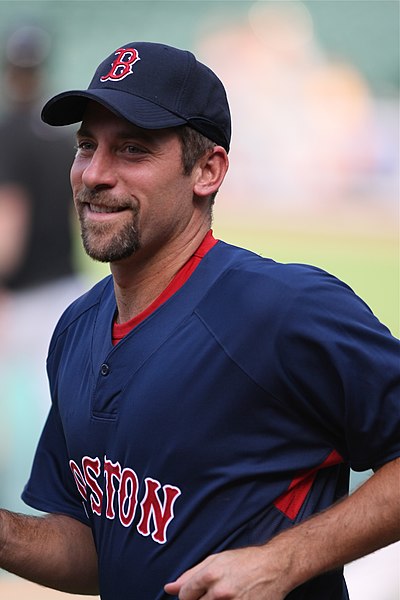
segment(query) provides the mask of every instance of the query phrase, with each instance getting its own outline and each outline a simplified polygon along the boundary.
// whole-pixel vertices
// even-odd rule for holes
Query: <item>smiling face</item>
[[[103,262],[116,262],[126,259],[138,252],[152,254],[182,233],[195,217],[197,208],[193,198],[194,174],[184,175],[182,164],[181,146],[177,133],[170,129],[146,130],[137,127],[96,103],[89,103],[82,125],[77,134],[77,152],[71,171],[71,181],[75,205],[79,217],[84,247],[89,256]]]

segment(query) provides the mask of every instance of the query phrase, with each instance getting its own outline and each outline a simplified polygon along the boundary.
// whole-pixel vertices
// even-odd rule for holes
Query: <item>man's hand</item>
[[[279,534],[263,546],[226,551],[209,557],[183,574],[174,582],[168,583],[164,588],[166,593],[178,596],[180,600],[282,600],[293,589],[316,576],[341,566],[398,540],[400,536],[400,459],[396,459],[380,468],[374,475],[349,497],[298,525]]]
[[[290,590],[282,587],[286,581],[285,572],[289,565],[278,562],[267,546],[261,547],[250,547],[237,550],[226,551],[209,557],[182,575],[174,582],[168,583],[164,588],[166,593],[179,596],[179,600],[197,600],[201,598],[205,600],[260,600],[264,598],[271,600],[282,600]]]

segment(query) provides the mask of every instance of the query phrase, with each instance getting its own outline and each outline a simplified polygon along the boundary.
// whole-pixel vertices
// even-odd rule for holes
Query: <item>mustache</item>
[[[132,197],[118,197],[109,193],[108,191],[104,190],[98,191],[87,189],[83,189],[75,194],[75,201],[79,204],[94,204],[99,207],[118,208],[130,208],[137,212],[139,207]]]

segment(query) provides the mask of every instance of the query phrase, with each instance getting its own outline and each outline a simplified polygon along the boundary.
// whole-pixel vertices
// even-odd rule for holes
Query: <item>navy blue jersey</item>
[[[25,502],[43,511],[69,515],[91,526],[99,557],[101,597],[105,600],[167,600],[162,586],[212,553],[265,542],[280,531],[325,508],[347,493],[349,468],[360,470],[378,467],[400,454],[399,425],[399,344],[359,298],[344,284],[318,268],[301,265],[283,265],[219,241],[206,255],[194,273],[178,291],[114,347],[111,341],[112,324],[116,309],[112,278],[106,278],[68,308],[57,325],[49,350],[48,369],[53,404],[39,444],[30,479],[23,494]],[[348,598],[341,570],[317,578],[291,592],[290,600],[336,600]]]

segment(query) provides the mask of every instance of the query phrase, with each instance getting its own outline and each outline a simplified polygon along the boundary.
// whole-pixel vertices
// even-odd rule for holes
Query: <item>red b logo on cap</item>
[[[117,57],[112,63],[111,68],[107,75],[101,77],[99,81],[105,82],[110,80],[113,81],[118,81],[123,79],[127,76],[133,72],[132,67],[140,58],[137,50],[133,48],[120,48],[114,53]]]

